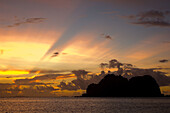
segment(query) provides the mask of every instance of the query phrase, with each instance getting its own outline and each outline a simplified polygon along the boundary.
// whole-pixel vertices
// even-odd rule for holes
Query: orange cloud
[[[161,93],[165,94],[166,95],[170,95],[170,86],[162,86],[161,88],[160,86]]]
[[[65,75],[56,77],[56,80],[61,79],[74,78],[75,78],[77,77],[73,74],[68,75],[67,76]]]

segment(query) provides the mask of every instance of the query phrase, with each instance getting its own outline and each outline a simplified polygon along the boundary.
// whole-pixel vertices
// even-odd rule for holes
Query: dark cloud
[[[167,11],[164,12],[155,10],[150,10],[152,11],[144,12],[143,12],[137,15],[139,18],[139,20],[143,20],[152,18],[158,20],[164,19],[166,14],[168,13],[166,13]]]
[[[170,77],[166,76],[166,73],[160,71],[158,70],[165,69],[170,69],[168,68],[155,68],[147,69],[137,68],[131,64],[127,63],[122,63],[115,59],[113,59],[109,61],[108,66],[110,68],[117,68],[117,71],[112,72],[108,71],[108,73],[112,74],[112,73],[116,75],[121,75],[129,79],[136,76],[150,75],[151,76],[156,80],[160,87],[161,86],[165,86],[170,85]],[[61,88],[61,90],[76,90],[80,89],[85,90],[88,86],[88,85],[92,83],[96,83],[100,82],[100,81],[107,73],[106,74],[103,70],[100,75],[92,74],[89,75],[87,71],[83,70],[76,70],[78,71],[73,71],[77,78],[78,79],[72,80],[72,81],[68,83],[64,82],[62,82],[57,86]],[[106,63],[100,63],[103,65],[108,64]]]
[[[57,52],[53,53],[54,54],[50,57],[57,57],[59,54],[59,52]]]
[[[61,88],[61,90],[77,90],[79,89],[86,90],[86,88],[87,88],[89,84],[93,83],[97,83],[100,82],[101,78],[102,80],[104,76],[105,78],[105,74],[106,75],[104,71],[100,72],[102,73],[98,75],[94,74],[87,74],[90,72],[83,70],[76,70],[72,71],[73,75],[74,73],[77,78],[78,79],[73,80],[70,82],[68,83],[62,82],[57,86]],[[122,63],[121,63],[115,59],[111,60],[110,59],[109,63],[102,63],[99,65],[103,68],[118,68],[118,71],[114,72],[118,75],[121,75],[123,73],[123,69],[126,70],[124,69],[129,69],[133,67],[133,65],[132,64]],[[110,73],[110,71],[107,72]]]
[[[75,75],[78,79],[81,78],[86,79],[86,75],[90,72],[83,70],[76,70],[72,71],[73,75],[74,73]]]
[[[154,79],[155,77],[155,79],[159,85],[160,86],[165,86],[170,85],[170,77],[169,77],[165,75],[166,73],[159,71],[155,71],[152,69],[146,69],[134,68],[130,69],[132,70],[128,70],[124,71],[124,75],[123,76],[129,79],[135,76],[139,76],[146,75],[146,74],[151,75]]]
[[[132,15],[126,16],[124,17],[132,20],[135,21],[130,23],[134,24],[148,26],[153,26],[166,27],[170,27],[170,23],[167,19],[169,12],[170,11],[165,11],[151,10],[152,11],[143,12],[136,15]]]
[[[101,63],[100,66],[101,69],[108,68],[109,64],[107,63]]]
[[[59,82],[61,83],[57,86],[61,88],[61,90],[76,90],[81,89],[79,87],[75,85],[71,82],[70,81],[67,85],[66,83],[62,81],[63,82]]]
[[[169,61],[170,60],[164,59],[158,61],[161,63],[165,63]]]
[[[6,26],[8,27],[15,27],[25,24],[32,24],[44,22],[45,19],[46,21],[46,18],[29,18],[21,20],[14,20],[17,21],[17,22],[11,25]]]
[[[117,68],[115,67],[119,68],[121,68],[119,67],[124,65],[118,61],[119,60],[113,59],[109,61],[109,68]]]
[[[47,19],[45,18],[30,18],[26,19],[25,23],[39,23],[44,21],[45,20]]]
[[[154,21],[150,20],[152,21],[143,21],[139,22],[141,21],[137,22],[133,22],[133,24],[144,25],[150,27],[148,26],[153,26],[166,27],[170,27],[170,23],[165,21]]]
[[[50,57],[57,57],[59,54],[66,55],[69,53],[62,53],[57,52],[53,53],[54,54]]]
[[[109,35],[103,34],[101,34],[103,38],[108,39],[112,40],[111,39],[113,38]]]
[[[75,75],[77,78],[78,79],[73,80],[70,82],[66,83],[62,81],[61,83],[57,86],[61,88],[61,90],[76,90],[80,89],[85,90],[88,86],[89,84],[93,83],[97,83],[106,75],[104,74],[97,75],[93,74],[88,74],[88,71],[82,70],[75,70],[73,71],[72,71]]]
[[[112,39],[112,37],[108,35],[106,35],[105,38],[108,39]]]
[[[138,76],[149,75],[156,79],[157,83],[161,86],[165,86],[170,84],[170,77],[166,76],[167,73],[165,73],[158,70],[165,69],[170,69],[168,68],[155,68],[147,69],[137,68],[132,65],[133,64],[126,63],[122,63],[115,59],[112,60],[110,60],[109,63],[109,67],[112,68],[117,68],[118,70],[114,72],[112,72],[116,75],[121,75],[129,79],[133,77]]]
[[[58,52],[53,53],[57,55],[60,53]]]

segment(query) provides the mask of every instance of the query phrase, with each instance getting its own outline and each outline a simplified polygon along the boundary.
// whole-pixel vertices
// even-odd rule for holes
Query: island
[[[159,97],[164,96],[161,92],[159,86],[154,78],[149,75],[140,76],[132,77],[132,78],[128,80],[128,79],[121,76],[116,76],[113,74],[108,74],[97,84],[95,84],[93,83],[88,86],[85,94],[82,95],[82,97]]]

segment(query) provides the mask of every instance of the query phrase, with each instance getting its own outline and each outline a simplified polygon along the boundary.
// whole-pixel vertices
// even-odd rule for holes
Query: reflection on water
[[[26,112],[34,113],[37,112],[41,113],[46,112],[53,113],[51,112],[64,113],[170,113],[170,98],[82,98],[78,97],[80,98],[0,98],[0,112],[7,112],[11,113]]]

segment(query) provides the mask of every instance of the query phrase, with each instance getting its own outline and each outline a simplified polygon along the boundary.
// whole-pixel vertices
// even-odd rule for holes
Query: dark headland
[[[132,78],[128,80],[128,79],[121,76],[116,76],[113,74],[108,74],[97,84],[91,83],[88,87],[85,94],[82,95],[82,97],[161,97],[164,95],[162,94],[161,94],[159,86],[154,78],[148,75],[141,76],[137,76]]]

